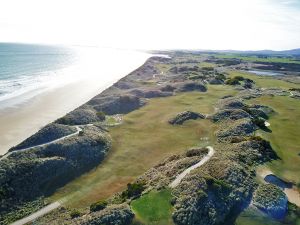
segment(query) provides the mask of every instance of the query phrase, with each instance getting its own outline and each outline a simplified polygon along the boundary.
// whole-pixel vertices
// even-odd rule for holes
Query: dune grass
[[[170,97],[150,99],[147,105],[124,116],[122,125],[110,128],[110,133],[113,141],[112,148],[104,161],[95,169],[79,177],[56,192],[50,199],[55,200],[63,198],[66,200],[66,204],[72,207],[85,207],[96,201],[105,199],[115,193],[124,189],[128,183],[133,181],[137,177],[166,157],[176,153],[182,152],[188,148],[195,146],[205,146],[214,142],[214,124],[208,120],[204,120],[188,121],[180,126],[171,126],[167,121],[178,113],[186,110],[190,110],[202,113],[212,113],[214,110],[214,104],[221,96],[237,93],[231,87],[225,86],[208,86],[208,92],[203,93],[197,92],[189,92]],[[209,137],[208,141],[203,137]]]
[[[156,225],[162,225],[173,224],[171,216],[172,212],[172,208],[171,201],[172,198],[171,191],[167,189],[159,191],[153,191],[144,195],[131,203],[131,207],[136,216],[136,220],[143,224]]]

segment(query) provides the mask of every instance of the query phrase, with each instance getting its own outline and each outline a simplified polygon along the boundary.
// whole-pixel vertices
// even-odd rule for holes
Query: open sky
[[[91,45],[111,47],[142,49],[168,49],[172,48],[205,49],[228,49],[247,50],[270,49],[278,50],[300,48],[300,0],[25,0],[0,0],[0,42],[13,42]]]

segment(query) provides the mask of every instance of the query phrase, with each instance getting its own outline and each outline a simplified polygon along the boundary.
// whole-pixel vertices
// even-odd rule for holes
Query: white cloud
[[[164,48],[233,49],[283,49],[300,47],[300,8],[291,7],[291,2],[280,0],[254,0],[250,1],[244,0],[188,0],[184,1],[176,0],[111,0],[107,1],[95,0],[1,0],[0,15],[0,41],[53,43],[112,46],[115,47],[153,49]]]

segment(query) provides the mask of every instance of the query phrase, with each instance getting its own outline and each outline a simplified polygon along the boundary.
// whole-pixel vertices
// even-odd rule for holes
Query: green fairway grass
[[[176,153],[180,153],[193,146],[205,146],[214,142],[214,125],[211,121],[203,119],[190,121],[178,126],[172,126],[167,121],[181,111],[189,110],[206,114],[214,112],[214,104],[223,96],[237,93],[232,87],[226,86],[208,86],[208,92],[203,93],[199,92],[190,92],[179,94],[175,96],[162,98],[156,98],[149,100],[147,105],[124,116],[122,125],[110,128],[110,134],[112,137],[112,148],[104,161],[95,169],[79,177],[57,191],[50,199],[55,200],[65,198],[67,204],[73,207],[85,207],[98,200],[104,199],[119,191],[123,190],[127,184],[166,157]],[[208,136],[209,140],[201,139]]]
[[[300,61],[294,60],[293,58],[281,57],[269,57],[265,58],[254,56],[246,56],[238,54],[214,54],[215,57],[220,58],[230,59],[234,58],[239,59],[246,61],[255,62],[267,62],[284,63],[293,63],[300,64]]]
[[[172,212],[172,207],[171,202],[170,204],[172,198],[171,191],[167,189],[159,191],[153,191],[149,193],[144,195],[138,199],[133,201],[131,204],[131,207],[137,218],[135,218],[143,224],[151,224],[162,225],[173,224],[171,216]]]
[[[229,77],[242,76],[245,78],[253,79],[258,87],[269,88],[281,88],[287,90],[290,88],[296,88],[300,86],[299,84],[292,83],[281,80],[275,79],[271,76],[261,76],[245,72],[238,71],[232,70],[233,71],[228,71],[229,73]]]
[[[272,131],[271,133],[262,131],[260,129],[259,134],[266,139],[270,141],[272,146],[278,155],[281,159],[268,164],[268,165],[275,174],[286,180],[292,181],[296,183],[300,183],[300,140],[299,136],[300,132],[300,101],[296,99],[291,98],[287,96],[264,96],[254,99],[249,102],[256,104],[262,104],[267,105],[273,108],[277,112],[269,119],[269,123],[271,124],[270,128]]]

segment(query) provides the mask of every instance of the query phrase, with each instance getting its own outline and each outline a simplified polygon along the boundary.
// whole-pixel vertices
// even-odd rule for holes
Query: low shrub
[[[77,218],[77,217],[81,216],[81,212],[78,210],[75,209],[71,211],[70,214],[70,216],[73,220],[73,218]]]
[[[232,78],[239,81],[244,81],[246,79],[244,77],[240,76],[236,76]]]
[[[99,120],[104,121],[106,117],[104,112],[100,111],[96,113],[96,114],[99,119]]]
[[[203,154],[207,154],[208,150],[207,148],[192,148],[194,149],[190,149],[186,152],[186,156],[188,157],[199,156]]]
[[[173,92],[176,88],[170,85],[166,85],[166,86],[161,88],[161,91],[168,92]]]
[[[247,138],[249,139],[247,140],[254,141],[260,141],[261,142],[265,140],[261,137],[259,136],[251,136]]]
[[[300,88],[291,88],[289,90],[291,91],[295,91],[300,92]]]
[[[225,84],[230,85],[238,85],[241,83],[237,80],[232,78],[228,79],[225,81]]]
[[[240,81],[244,81],[245,79],[244,77],[240,76],[235,76],[235,77],[227,79],[225,83],[225,84],[232,85],[239,85],[240,83]]]
[[[214,71],[214,67],[202,67],[201,70],[210,71]]]
[[[90,205],[90,211],[93,212],[103,210],[105,207],[106,209],[106,207],[108,203],[105,201],[99,201],[97,202],[96,202]]]
[[[218,74],[216,77],[216,79],[223,80],[227,79],[225,78],[227,77],[223,74]]]
[[[230,141],[230,143],[239,143],[246,140],[244,137],[234,136],[233,136]]]
[[[132,183],[134,184],[128,183],[127,186],[127,190],[123,191],[122,194],[121,193],[123,199],[131,198],[134,197],[138,196],[144,191],[145,187],[144,188],[144,183]]]
[[[212,177],[205,177],[208,188],[216,192],[225,191],[229,191],[231,188],[231,186],[226,182],[225,181],[216,179]]]
[[[265,122],[265,120],[260,118],[255,118],[251,120],[253,121],[252,122],[260,128],[265,129],[266,129]]]

